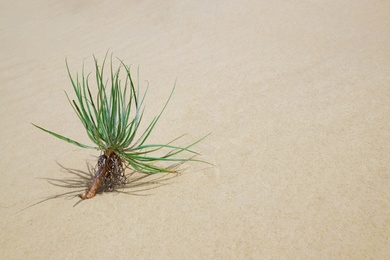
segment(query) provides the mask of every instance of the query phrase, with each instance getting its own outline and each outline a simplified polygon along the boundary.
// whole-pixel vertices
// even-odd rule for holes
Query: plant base
[[[82,194],[80,196],[83,200],[93,198],[97,192],[102,191],[113,191],[115,188],[123,186],[127,183],[127,179],[125,175],[125,170],[124,165],[122,159],[113,152],[99,156],[97,165],[97,169],[90,185],[88,189]]]

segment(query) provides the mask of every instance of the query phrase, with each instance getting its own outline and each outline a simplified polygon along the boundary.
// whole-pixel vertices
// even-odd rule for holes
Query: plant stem
[[[101,155],[98,160],[98,168],[93,179],[91,184],[84,194],[80,194],[80,197],[84,200],[92,198],[96,195],[97,192],[101,182],[105,176],[107,172],[107,166],[110,158],[105,155]]]

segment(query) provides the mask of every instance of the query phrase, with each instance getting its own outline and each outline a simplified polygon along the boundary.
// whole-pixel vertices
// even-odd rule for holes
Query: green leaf
[[[96,149],[96,147],[94,147],[82,144],[69,138],[63,136],[50,131],[43,128],[32,123],[32,125],[33,125],[38,128],[58,138],[62,140],[75,145],[83,148],[94,149]]]

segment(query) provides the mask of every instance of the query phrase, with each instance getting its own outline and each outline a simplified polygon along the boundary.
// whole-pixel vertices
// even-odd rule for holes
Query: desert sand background
[[[79,1],[0,1],[0,52],[1,174],[0,195],[0,259],[345,259],[390,259],[390,245],[390,2],[377,0],[338,1]],[[99,153],[93,150],[83,150],[59,140],[34,128],[32,122],[85,143],[91,144],[76,116],[67,102],[63,89],[73,95],[65,66],[66,57],[73,73],[80,71],[83,60],[91,66],[93,53],[101,61],[107,51],[140,69],[141,84],[151,83],[145,107],[149,119],[161,109],[176,79],[179,84],[150,141],[164,142],[188,132],[181,145],[212,132],[210,136],[196,147],[204,159],[217,166],[190,164],[182,175],[164,182],[160,186],[152,181],[143,185],[128,187],[124,193],[106,193],[78,204],[77,187],[57,187],[43,178],[83,180],[71,173],[88,173],[88,163],[94,163]],[[53,198],[31,207],[25,208],[46,198]]]

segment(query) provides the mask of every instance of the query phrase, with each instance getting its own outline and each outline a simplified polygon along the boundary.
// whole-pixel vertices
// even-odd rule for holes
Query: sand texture
[[[390,259],[390,2],[378,0],[316,1],[234,1],[139,1],[24,1],[16,0],[0,2],[0,110],[1,118],[0,139],[0,220],[0,259]],[[177,78],[177,89],[149,142],[166,142],[182,134],[188,133],[178,144],[184,144],[212,132],[210,136],[196,147],[204,159],[217,166],[189,164],[183,174],[174,178],[155,176],[141,183],[132,183],[121,193],[104,193],[80,204],[77,195],[85,183],[89,164],[95,165],[99,151],[85,150],[59,140],[33,127],[32,122],[85,143],[91,144],[62,90],[73,96],[65,65],[66,57],[73,73],[80,72],[83,59],[90,72],[93,53],[101,61],[108,50],[140,70],[140,86],[150,85],[146,102],[145,123],[160,111]]]

